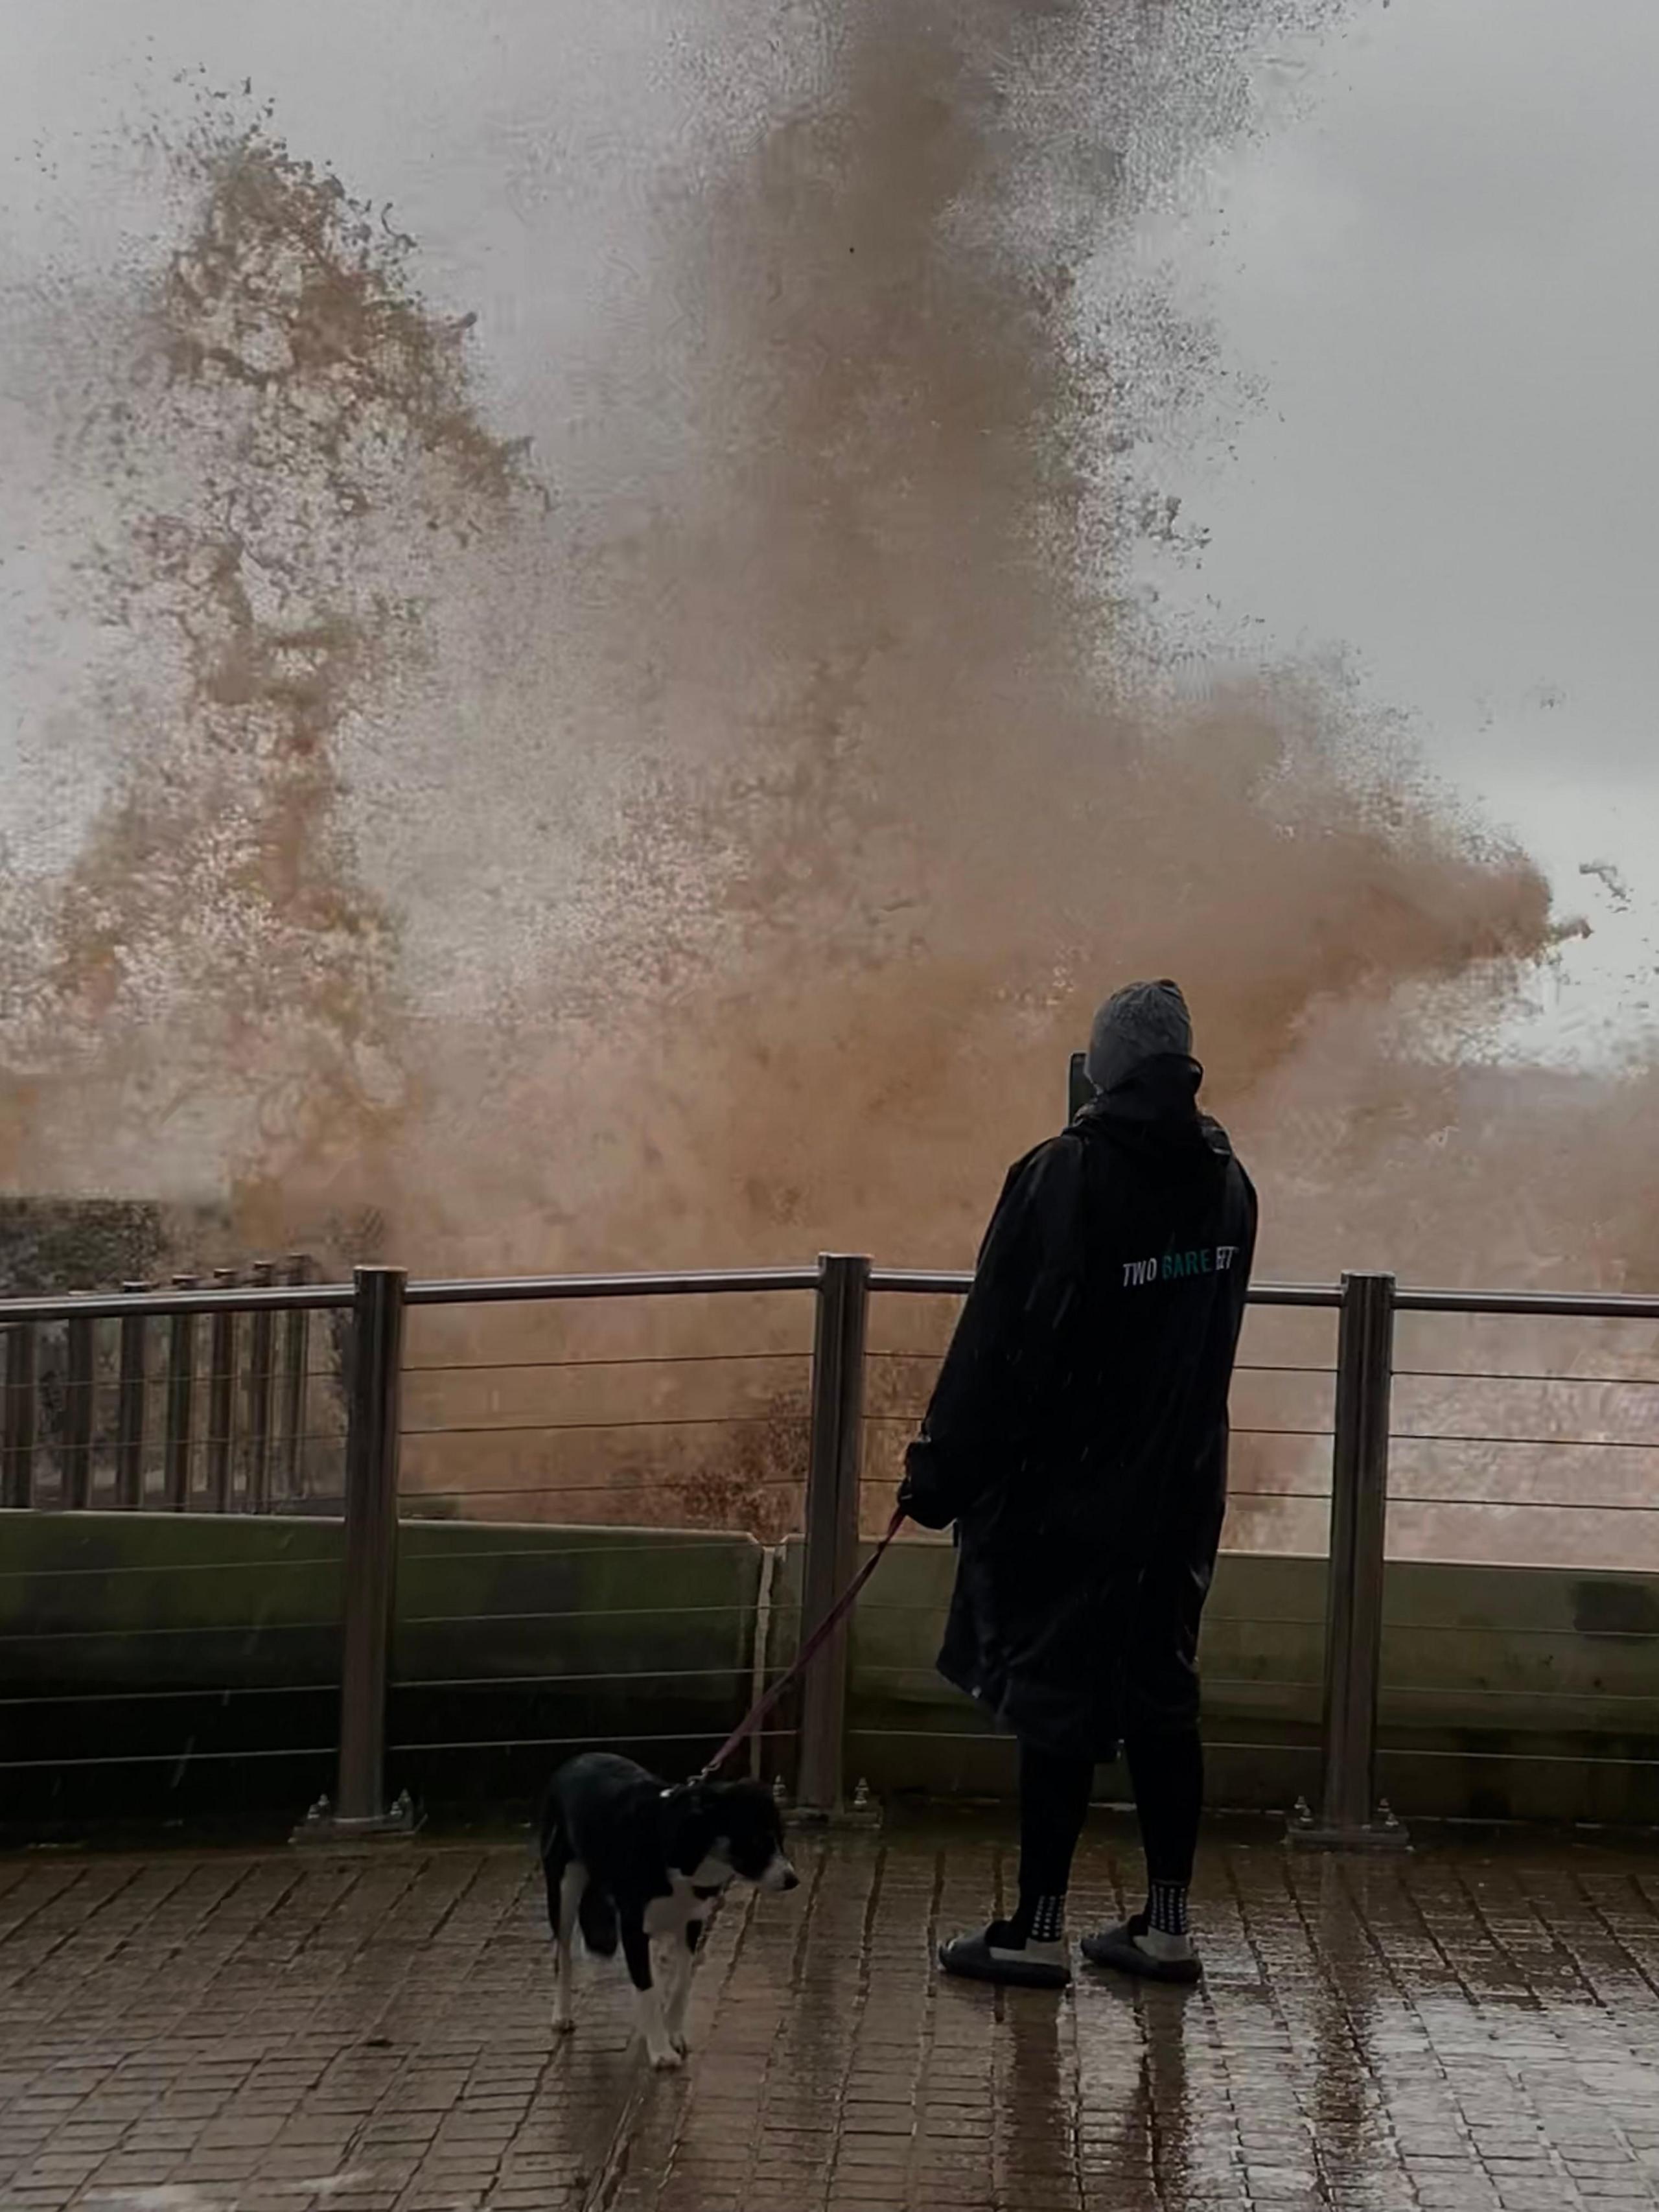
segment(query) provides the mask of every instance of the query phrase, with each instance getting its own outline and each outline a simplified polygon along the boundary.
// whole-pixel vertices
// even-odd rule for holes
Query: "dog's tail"
[[[614,1956],[618,1948],[619,1934],[617,1910],[611,1897],[590,1882],[580,1898],[578,1916],[583,1945],[591,1956],[607,1959]]]

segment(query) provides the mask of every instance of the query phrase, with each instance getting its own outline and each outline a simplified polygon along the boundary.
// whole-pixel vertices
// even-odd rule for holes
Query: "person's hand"
[[[905,1452],[905,1473],[898,1492],[897,1505],[917,1526],[936,1531],[949,1527],[957,1516],[939,1469],[937,1447],[924,1435],[913,1441]]]

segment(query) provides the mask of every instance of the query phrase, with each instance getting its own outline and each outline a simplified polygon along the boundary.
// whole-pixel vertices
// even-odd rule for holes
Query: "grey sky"
[[[1346,648],[1371,697],[1409,713],[1436,767],[1522,835],[1599,934],[1569,954],[1559,998],[1519,1042],[1578,1056],[1601,1047],[1613,1011],[1644,995],[1659,928],[1659,760],[1650,711],[1659,455],[1651,421],[1659,360],[1654,247],[1659,162],[1650,94],[1659,78],[1659,12],[1650,0],[1361,0],[1342,27],[1263,61],[1264,126],[1145,226],[1145,253],[1169,258],[1178,290],[1217,323],[1225,355],[1262,383],[1261,406],[1164,455],[1160,474],[1211,538],[1200,565],[1149,569],[1167,615],[1247,653]],[[636,309],[639,273],[614,246],[635,147],[691,144],[692,79],[706,106],[763,97],[706,70],[692,39],[695,9],[548,0],[295,0],[279,9],[240,0],[0,0],[8,68],[0,79],[0,257],[13,267],[69,234],[115,245],[124,222],[95,154],[101,133],[150,112],[177,69],[269,94],[295,149],[337,165],[358,192],[397,203],[435,291],[481,310],[504,422],[526,419],[541,360]],[[1632,888],[1626,909],[1577,868],[1609,860]],[[557,169],[560,222],[536,218]]]

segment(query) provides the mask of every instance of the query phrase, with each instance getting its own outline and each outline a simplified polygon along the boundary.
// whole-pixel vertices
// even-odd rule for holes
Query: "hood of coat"
[[[1079,1136],[1105,1139],[1143,1159],[1221,1170],[1233,1156],[1230,1139],[1219,1124],[1199,1109],[1196,1096],[1203,1076],[1200,1063],[1185,1054],[1167,1054],[1143,1062],[1127,1080],[1092,1099],[1079,1114],[1073,1126]]]

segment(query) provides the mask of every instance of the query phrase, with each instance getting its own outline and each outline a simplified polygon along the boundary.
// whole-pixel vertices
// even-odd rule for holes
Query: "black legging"
[[[1188,1886],[1191,1881],[1204,1793],[1203,1752],[1198,1727],[1194,1724],[1182,1729],[1133,1732],[1127,1739],[1126,1752],[1135,1801],[1149,1881]]]
[[[1203,1756],[1198,1729],[1133,1733],[1125,1744],[1149,1882],[1190,1883],[1203,1796]],[[1086,1814],[1094,1769],[1091,1761],[1045,1751],[1023,1741],[1019,1747],[1020,1830],[1019,1893],[1023,1908],[1044,1897],[1063,1896]]]

